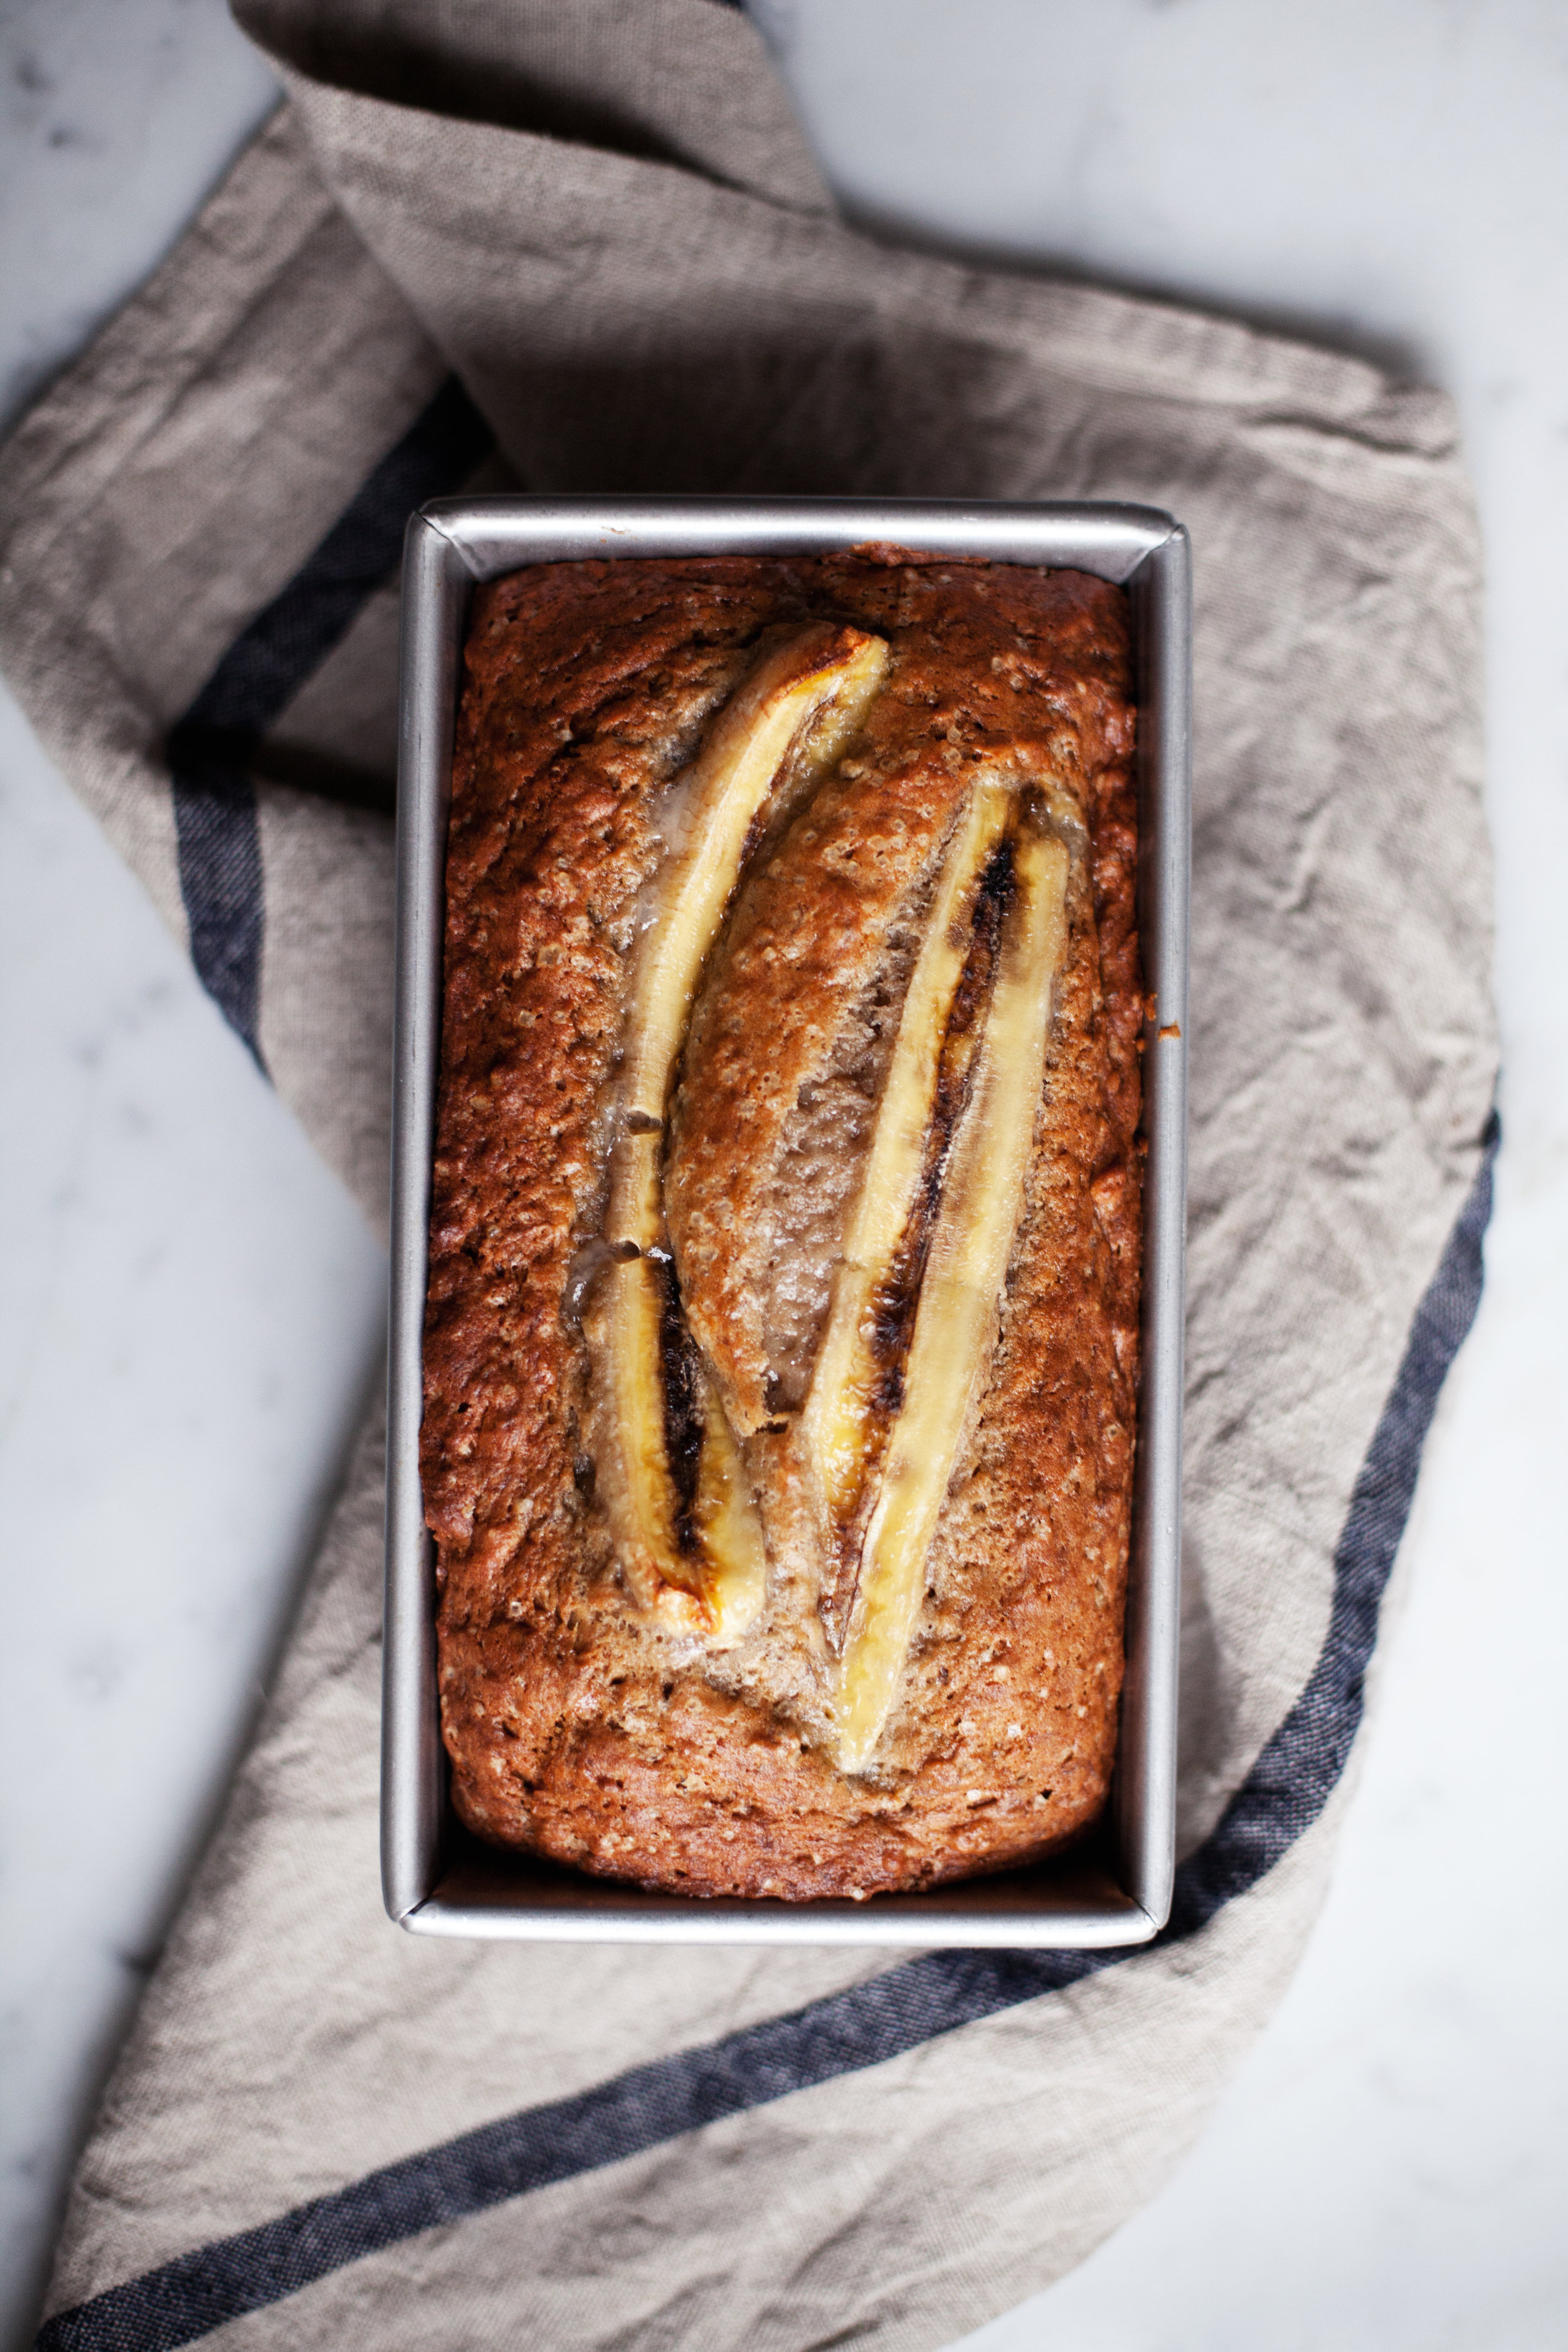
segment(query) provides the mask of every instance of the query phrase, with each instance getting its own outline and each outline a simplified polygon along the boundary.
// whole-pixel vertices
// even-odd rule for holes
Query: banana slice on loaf
[[[600,1490],[612,1517],[623,1570],[642,1601],[675,1624],[733,1642],[752,1622],[762,1602],[766,1572],[762,1534],[737,1445],[711,1374],[686,1328],[663,1205],[665,1118],[700,970],[710,955],[755,830],[764,828],[782,794],[806,795],[856,732],[886,665],[886,644],[860,631],[815,625],[773,642],[716,722],[691,772],[681,779],[683,839],[666,851],[633,962],[608,1163],[607,1261],[588,1328],[592,1354]]]

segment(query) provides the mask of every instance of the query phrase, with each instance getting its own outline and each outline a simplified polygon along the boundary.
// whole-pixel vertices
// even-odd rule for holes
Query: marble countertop
[[[1490,812],[1497,854],[1504,1143],[1482,1312],[1444,1396],[1401,1565],[1402,1616],[1380,1659],[1381,1699],[1326,1908],[1295,1983],[1190,2158],[1165,2190],[1071,2277],[967,2341],[989,2352],[1544,2352],[1568,2339],[1568,2042],[1561,1988],[1568,1877],[1559,1811],[1568,1556],[1556,1465],[1568,1447],[1568,613],[1555,546],[1568,510],[1568,24],[1559,0],[1327,0],[1296,12],[1234,0],[767,0],[766,21],[831,174],[857,215],[889,232],[1182,298],[1358,350],[1455,394],[1488,542]],[[248,1720],[381,1340],[383,1263],[352,1205],[308,1150],[8,699],[0,706],[0,1497],[7,1638],[0,1647],[0,2342],[25,2342],[62,2182],[98,2087]],[[154,263],[274,98],[270,79],[214,0],[13,0],[0,16],[0,403],[9,416]]]

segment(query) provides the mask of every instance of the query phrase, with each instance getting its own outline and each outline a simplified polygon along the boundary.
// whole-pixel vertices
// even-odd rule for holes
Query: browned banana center
[[[981,780],[949,846],[909,986],[796,1444],[814,1494],[823,1564],[820,1607],[839,1668],[834,1709],[839,1762],[858,1770],[879,1739],[915,1628],[928,1550],[974,1401],[996,1341],[998,1307],[1041,1090],[1053,985],[1064,942],[1069,849],[1051,826],[1059,821],[1006,779]]]
[[[1004,923],[1016,894],[1014,841],[1010,829],[991,845],[997,811],[989,807],[956,853],[965,861],[989,851],[972,883],[967,944],[955,987],[940,1026],[925,1133],[903,1226],[864,1301],[859,1331],[869,1370],[858,1449],[841,1488],[826,1530],[829,1553],[820,1606],[834,1650],[841,1651],[859,1579],[862,1550],[888,1436],[904,1403],[905,1368],[953,1145],[969,1099],[998,963]],[[914,1017],[928,1017],[925,1004],[919,1004]]]
[[[1010,836],[995,848],[977,889],[972,921],[972,940],[944,1034],[922,1169],[910,1214],[887,1273],[873,1293],[872,1350],[880,1376],[874,1401],[883,1414],[896,1414],[904,1402],[904,1369],[955,1135],[969,1099],[977,1055],[990,1002],[1005,918],[1014,895],[1014,854]]]

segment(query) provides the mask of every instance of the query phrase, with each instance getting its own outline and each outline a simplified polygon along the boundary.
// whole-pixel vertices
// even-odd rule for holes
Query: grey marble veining
[[[1556,1469],[1568,1417],[1568,975],[1561,908],[1568,860],[1568,640],[1556,551],[1568,515],[1568,23],[1561,0],[1329,0],[1296,12],[1220,0],[766,0],[779,55],[833,178],[862,215],[900,233],[1082,270],[1341,340],[1455,392],[1479,497],[1490,564],[1490,807],[1498,854],[1505,1145],[1482,1315],[1444,1399],[1401,1566],[1401,1622],[1380,1664],[1381,1705],[1321,1927],[1275,2020],[1178,2175],[1076,2274],[968,2340],[979,2352],[1546,2352],[1568,2336],[1561,1976],[1568,1880],[1555,1800],[1568,1580]],[[361,1225],[195,987],[184,960],[7,705],[0,705],[0,1569],[8,1636],[0,1648],[1,2337],[24,2327],[65,2168],[97,2081],[223,1785],[379,1339],[381,1261]],[[7,0],[0,7],[0,404],[14,409],[156,260],[272,98],[270,79],[213,0]]]
[[[261,57],[236,32],[221,0],[4,0],[0,18],[0,420],[9,419],[144,278],[256,125],[277,101],[277,83]]]

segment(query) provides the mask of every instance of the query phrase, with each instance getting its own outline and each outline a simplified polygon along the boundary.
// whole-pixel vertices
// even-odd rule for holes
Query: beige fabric
[[[0,456],[0,656],[46,740],[174,922],[183,920],[161,737],[253,614],[277,591],[455,365],[526,487],[1121,497],[1169,506],[1193,530],[1197,567],[1194,1079],[1182,1840],[1202,1838],[1303,1685],[1326,1629],[1335,1539],[1416,1309],[1476,1169],[1495,1061],[1486,984],[1490,885],[1479,798],[1477,537],[1447,404],[1353,362],[1121,296],[888,250],[837,222],[749,26],[709,0],[523,0],[512,6],[254,0],[242,11],[287,68],[292,96],[171,261]],[[936,2346],[1076,2262],[1166,2175],[1279,1994],[1319,1902],[1342,1793],[1282,1863],[1197,1937],[838,2081],[370,2256],[228,2327],[246,2345],[683,2347]],[[50,2299],[56,2310],[456,2132],[775,2012],[888,1964],[872,1954],[643,1953],[423,1945],[385,1924],[376,1886],[377,1463],[368,1444],[340,1510],[267,1720],[147,2002],[84,2163]],[[266,922],[259,1037],[280,1089],[374,1215],[383,1187],[391,864],[386,817],[302,788],[316,765],[384,773],[392,737],[392,608],[374,599],[258,752]]]

